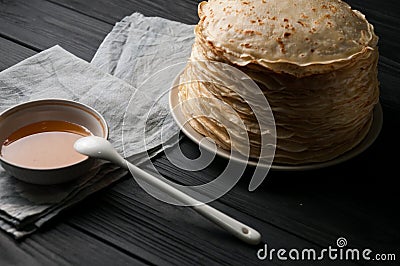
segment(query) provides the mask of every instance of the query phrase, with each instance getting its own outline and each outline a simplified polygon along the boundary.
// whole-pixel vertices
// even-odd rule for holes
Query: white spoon
[[[74,147],[79,153],[95,158],[106,160],[114,163],[124,168],[129,169],[135,177],[141,178],[146,182],[154,186],[163,192],[187,205],[191,205],[193,209],[209,220],[215,223],[246,243],[255,245],[259,243],[261,239],[260,233],[254,229],[242,223],[206,204],[202,203],[156,177],[133,165],[122,157],[113,147],[110,142],[103,138],[94,136],[90,136],[79,139],[75,142]]]

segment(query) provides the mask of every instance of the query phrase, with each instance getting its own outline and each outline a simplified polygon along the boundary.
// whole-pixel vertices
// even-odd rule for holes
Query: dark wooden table
[[[349,161],[334,167],[306,172],[270,172],[266,181],[253,193],[246,191],[251,171],[247,172],[235,188],[212,205],[234,217],[260,230],[269,249],[314,248],[318,250],[336,245],[336,240],[340,237],[347,238],[349,248],[369,248],[375,253],[396,254],[396,262],[369,261],[375,265],[400,265],[400,200],[398,182],[399,177],[400,79],[400,6],[396,0],[350,0],[353,7],[363,12],[375,26],[376,32],[380,37],[380,49],[379,74],[384,120],[383,129],[378,139],[366,152]],[[66,265],[70,264],[89,265],[135,265],[146,264],[169,265],[212,265],[216,264],[239,265],[268,264],[257,259],[257,251],[264,245],[250,246],[242,243],[223,231],[188,208],[171,206],[154,199],[139,188],[130,176],[120,182],[92,196],[63,214],[37,233],[19,243],[0,231],[0,265]],[[57,44],[89,62],[103,39],[117,21],[134,12],[140,12],[148,16],[157,16],[192,24],[197,23],[197,1],[191,0],[168,1],[160,0],[29,0],[0,0],[0,71],[5,69],[28,57]],[[153,161],[160,172],[169,178],[189,185],[217,175],[223,168],[224,162],[218,159],[207,169],[193,173],[181,171],[168,162],[163,154]],[[180,146],[190,156],[196,156],[197,146],[185,138]],[[344,265],[364,265],[366,261],[335,261],[325,260],[323,264]],[[321,264],[315,261],[295,262],[306,265]],[[269,264],[286,264],[276,259]]]

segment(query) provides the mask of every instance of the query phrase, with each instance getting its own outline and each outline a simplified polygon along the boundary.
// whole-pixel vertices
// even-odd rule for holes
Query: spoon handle
[[[154,176],[150,174],[130,163],[126,161],[127,165],[132,173],[137,177],[142,178],[146,182],[156,187],[160,190],[187,205],[191,205],[193,209],[203,216],[221,227],[246,243],[255,245],[259,243],[261,239],[260,233],[254,229],[240,222],[218,210],[191,197],[185,193]]]
[[[221,227],[243,241],[249,244],[256,245],[260,243],[261,237],[260,233],[256,230],[242,223],[220,211],[206,204],[201,205],[193,206],[193,209],[203,216]]]

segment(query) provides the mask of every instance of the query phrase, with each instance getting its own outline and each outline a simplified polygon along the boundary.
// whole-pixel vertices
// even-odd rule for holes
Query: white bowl
[[[4,142],[12,133],[21,128],[30,124],[43,121],[53,120],[64,121],[80,125],[88,129],[94,135],[108,139],[108,127],[104,118],[94,109],[86,105],[72,101],[60,99],[45,99],[32,101],[20,104],[6,110],[0,114],[0,144]],[[0,162],[2,167],[10,174],[16,178],[23,181],[34,184],[47,185],[64,183],[75,179],[87,172],[93,164],[94,160],[90,158],[86,158],[64,167],[45,169],[29,168],[21,166],[0,156]]]

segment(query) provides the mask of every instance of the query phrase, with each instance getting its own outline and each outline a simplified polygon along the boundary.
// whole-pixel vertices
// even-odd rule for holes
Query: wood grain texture
[[[2,35],[26,44],[39,50],[43,50],[58,44],[79,57],[85,60],[89,61],[106,35],[111,30],[112,25],[92,18],[43,0],[35,0],[27,1],[19,0],[7,1],[0,1],[0,31]]]
[[[148,265],[148,263],[136,258],[135,256],[126,254],[120,250],[74,228],[65,224],[59,224],[56,226],[45,228],[42,232],[29,238],[22,242],[17,242],[2,233],[0,235],[0,265],[30,265],[34,266],[39,265]]]
[[[33,50],[25,47],[14,42],[0,37],[0,71],[1,71],[37,53]]]
[[[145,263],[132,256],[127,255],[113,247],[102,242],[97,239],[82,233],[76,229],[67,225],[61,225],[50,229],[43,235],[33,236],[22,243],[22,248],[36,257],[41,262],[47,260],[46,264],[71,265],[120,265],[124,264],[137,265],[144,265]],[[43,257],[38,257],[39,254],[43,254]]]
[[[29,264],[33,266],[38,266],[40,265],[35,258],[35,254],[32,255],[22,248],[20,244],[16,242],[4,233],[0,231],[0,265],[13,265],[17,266],[21,265],[21,266]]]
[[[335,167],[314,171],[292,173],[282,172],[271,172],[262,186],[253,193],[246,191],[252,170],[248,169],[237,186],[226,195],[211,205],[243,221],[263,232],[263,241],[271,248],[300,248],[304,247],[325,248],[329,245],[334,245],[338,237],[347,237],[350,247],[359,248],[369,247],[376,252],[398,253],[400,240],[400,216],[398,212],[400,199],[397,183],[397,157],[391,156],[390,152],[400,149],[397,130],[400,126],[400,53],[398,38],[400,31],[399,5],[397,1],[347,0],[352,6],[366,14],[380,38],[379,47],[381,55],[379,63],[379,76],[382,102],[384,110],[384,126],[378,140],[366,152],[350,161]],[[286,265],[283,261],[259,262],[256,257],[257,247],[244,245],[188,208],[170,206],[156,200],[144,192],[130,177],[91,197],[62,215],[35,235],[18,244],[0,231],[0,265],[178,265],[260,265]],[[104,37],[121,18],[134,12],[140,12],[148,16],[159,16],[191,24],[197,23],[197,1],[184,0],[172,1],[95,0],[91,1],[75,0],[1,0],[0,5],[0,71],[46,48],[58,44],[85,60],[90,60]],[[181,184],[197,184],[206,182],[218,175],[224,169],[225,161],[218,157],[209,168],[196,172],[187,172],[175,167],[162,155],[153,161],[157,168],[164,176]],[[186,138],[181,143],[182,152],[193,158],[199,155],[197,146]],[[325,261],[323,265],[362,265],[362,263]],[[293,263],[297,265],[321,265],[321,263],[308,261]],[[376,262],[367,265],[382,265]],[[395,265],[388,262],[383,265]]]
[[[241,265],[257,265],[261,262],[256,258],[256,252],[262,245],[256,247],[245,245],[203,218],[188,208],[176,207],[160,202],[145,193],[131,179],[120,183],[95,201],[85,201],[85,209],[89,210],[67,221],[80,228],[84,228],[93,234],[102,238],[106,241],[140,255],[146,260],[157,265]],[[251,225],[260,229],[265,241],[272,247],[282,247],[290,243],[291,247],[303,248],[310,247],[319,248],[318,246],[272,225],[267,224],[254,217],[246,215],[234,208],[229,207],[217,202],[212,204],[217,208],[233,216],[244,220]],[[280,265],[279,261],[273,261],[271,265]],[[303,265],[318,265],[308,262]],[[326,260],[327,265],[331,264]]]
[[[161,1],[148,1],[126,0],[115,0],[111,1],[105,0],[94,0],[90,1],[72,0],[50,0],[52,2],[71,9],[112,24],[126,16],[136,12],[142,13],[146,16],[157,16],[189,24],[195,24],[198,22],[197,7],[199,0]]]

